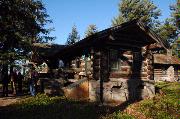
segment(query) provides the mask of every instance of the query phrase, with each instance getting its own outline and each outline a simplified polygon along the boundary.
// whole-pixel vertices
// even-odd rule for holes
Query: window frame
[[[119,51],[114,49],[110,49],[109,52],[109,64],[110,70],[115,71],[120,70],[120,66],[121,68],[120,64],[121,66],[121,58],[120,60],[118,53],[119,55]],[[115,66],[115,67],[114,68],[114,66]]]

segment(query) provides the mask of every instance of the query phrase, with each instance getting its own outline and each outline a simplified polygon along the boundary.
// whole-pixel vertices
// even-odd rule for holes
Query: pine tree
[[[70,32],[66,42],[66,45],[70,45],[74,44],[80,40],[80,35],[78,34],[77,27],[74,25],[72,28],[71,34]]]
[[[160,36],[161,36],[162,39],[167,40],[170,44],[171,46],[172,42],[173,44],[177,36],[177,29],[175,20],[172,16],[171,18],[167,18],[164,22],[165,23],[163,23],[156,29],[156,33]]]
[[[41,0],[0,0],[0,52],[0,59],[1,63],[8,64],[13,61],[16,60],[27,57],[27,54],[32,51],[33,47],[33,43],[38,42],[47,42],[48,40],[52,40],[52,38],[48,36],[49,31],[51,30],[45,28],[46,23],[51,22],[48,18],[49,17],[46,12],[46,10]]]
[[[142,22],[151,27],[156,27],[155,22],[159,23],[158,22],[158,18],[161,14],[159,9],[155,6],[153,2],[149,0],[121,0],[120,4],[119,5],[119,15],[112,20],[112,24],[113,26],[121,24],[125,22],[132,21],[130,20],[136,19],[140,19]]]
[[[174,43],[172,45],[173,53],[179,57],[180,57],[180,44],[179,46],[180,42],[180,0],[177,0],[177,3],[173,5],[170,6],[172,7],[170,7],[173,12],[172,11],[172,16],[174,21],[174,25],[176,28],[176,36],[174,40]]]
[[[91,36],[92,35],[97,32],[98,32],[97,28],[95,24],[92,24],[88,26],[86,32],[85,33],[85,37]]]
[[[177,32],[178,30],[176,26],[179,22],[178,18],[178,14],[180,13],[178,8],[177,6],[179,5],[175,5],[170,7],[172,11],[172,17],[165,19],[165,21],[161,23],[158,21],[158,17],[161,15],[160,11],[154,4],[151,0],[122,0],[119,5],[119,15],[112,20],[112,24],[114,25],[118,25],[125,22],[130,21],[134,19],[139,19],[144,23],[151,28],[159,35],[165,40],[166,40],[171,44],[172,44],[177,36]]]
[[[177,0],[176,9],[175,15],[177,28],[180,29],[180,0]]]

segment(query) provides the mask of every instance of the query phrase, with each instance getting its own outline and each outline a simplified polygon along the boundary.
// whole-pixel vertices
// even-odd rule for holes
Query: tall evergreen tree
[[[179,10],[177,6],[177,5],[172,6],[170,7],[172,11],[172,17],[168,18],[163,22],[161,24],[158,20],[158,18],[161,14],[160,11],[154,4],[151,0],[122,0],[119,5],[119,15],[112,20],[112,24],[114,25],[118,25],[124,22],[130,21],[134,19],[139,19],[147,25],[152,28],[158,34],[164,39],[169,41],[170,44],[172,44],[177,36],[177,30],[176,23],[177,25],[179,20],[177,20],[179,12],[177,11]]]
[[[175,15],[176,19],[176,21],[178,29],[180,29],[180,0],[177,0],[176,9]]]
[[[70,45],[74,44],[80,40],[80,35],[78,34],[77,27],[74,25],[72,28],[71,34],[70,32],[66,42],[66,45]]]
[[[46,12],[46,10],[41,0],[0,0],[0,60],[7,65],[7,63],[12,62],[17,59],[27,57],[27,55],[33,48],[33,43],[38,42],[47,42],[48,40],[52,40],[52,38],[48,37],[49,29],[45,28],[46,23],[51,22],[48,18],[49,17]]]
[[[180,0],[177,0],[177,3],[173,5],[170,6],[172,7],[170,7],[173,12],[172,13],[172,17],[174,21],[174,26],[176,26],[176,35],[174,36],[178,36],[173,40],[175,40],[172,46],[173,50],[173,53],[179,57],[180,57],[180,44],[179,46],[180,42]]]
[[[91,36],[92,35],[97,32],[98,32],[97,28],[95,24],[92,24],[88,26],[86,32],[85,33],[85,37]]]
[[[156,30],[156,33],[160,36],[161,36],[162,39],[167,40],[170,44],[171,46],[172,42],[173,44],[177,36],[177,29],[176,25],[175,20],[173,17],[169,17],[171,18],[168,18],[160,25],[159,26]]]
[[[44,27],[47,22],[49,22],[49,20],[47,20],[48,16],[46,13],[46,10],[44,6],[41,1],[37,0],[1,0],[0,5],[0,22],[1,26],[0,31],[1,32],[0,37],[0,41],[1,45],[0,49],[1,53],[1,59],[7,58],[5,57],[11,57],[11,58],[24,55],[23,53],[25,52],[25,55],[30,50],[32,49],[28,49],[32,46],[33,43],[38,42],[45,42],[51,38],[46,35],[49,33],[49,29],[47,29]],[[45,33],[45,36],[41,35]]]
[[[158,23],[158,20],[157,20],[160,15],[161,15],[160,11],[154,4],[151,0],[121,0],[121,2],[119,4],[119,15],[112,20],[112,24],[113,26],[118,25],[122,23],[130,21],[134,19],[139,19],[147,25],[151,27],[156,27],[155,22]]]

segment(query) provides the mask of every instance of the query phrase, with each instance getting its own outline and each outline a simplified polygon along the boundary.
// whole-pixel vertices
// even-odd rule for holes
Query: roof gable
[[[131,49],[139,48],[144,46],[149,45],[153,43],[157,43],[159,44],[166,49],[170,48],[168,42],[164,40],[150,29],[150,28],[144,25],[141,21],[137,20],[132,20],[134,21],[127,22],[120,25],[114,26],[96,33],[90,36],[85,38],[74,44],[66,47],[59,51],[55,56],[59,56],[57,54],[60,56],[62,56],[70,53],[75,55],[79,53],[82,53],[84,49],[88,50],[89,48],[96,47],[100,47],[107,42],[114,39],[115,42],[114,43],[115,45],[118,41],[119,43],[118,45],[123,48],[127,48]]]

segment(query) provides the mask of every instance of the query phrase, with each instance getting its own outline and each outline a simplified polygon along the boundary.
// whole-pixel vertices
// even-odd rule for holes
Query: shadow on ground
[[[128,105],[128,104],[129,103],[116,106],[110,106],[106,105],[100,106],[99,104],[95,103],[88,102],[86,101],[82,101],[68,100],[64,98],[62,99],[53,99],[49,98],[42,101],[39,100],[39,97],[31,100],[34,100],[32,103],[30,98],[29,101],[28,101],[10,105],[5,107],[0,107],[0,118],[3,119],[49,119],[98,119],[104,117],[117,111],[122,110]]]

